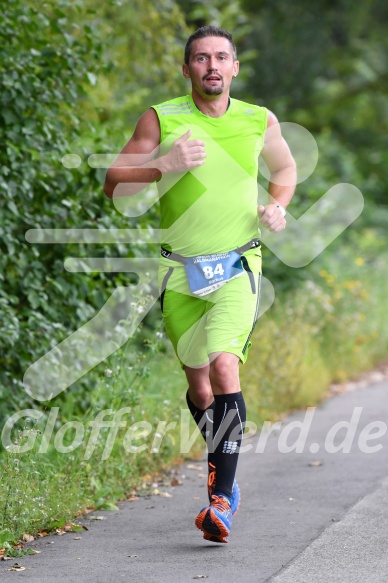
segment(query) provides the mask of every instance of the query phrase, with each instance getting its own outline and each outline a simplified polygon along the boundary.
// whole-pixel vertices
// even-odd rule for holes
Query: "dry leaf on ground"
[[[55,533],[59,536],[66,534],[66,531],[62,528],[57,528],[55,531]]]
[[[104,520],[107,518],[104,516],[91,516],[87,518],[89,518],[89,520]]]
[[[166,492],[161,492],[160,495],[162,497],[168,498],[172,498],[172,495],[170,493]]]
[[[7,570],[12,571],[22,571],[26,570],[26,568],[22,566],[17,563],[14,563],[13,567],[12,567]]]

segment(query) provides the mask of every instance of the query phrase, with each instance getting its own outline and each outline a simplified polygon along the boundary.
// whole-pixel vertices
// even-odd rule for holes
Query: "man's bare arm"
[[[260,218],[261,223],[273,231],[279,231],[285,228],[286,222],[281,211],[276,205],[278,204],[285,208],[287,207],[294,193],[297,179],[296,165],[289,148],[281,133],[281,129],[278,121],[275,115],[271,112],[269,112],[267,127],[263,150],[261,154],[270,172],[270,179],[268,189],[270,197],[269,204],[265,206],[259,206]]]
[[[160,140],[160,127],[156,112],[151,108],[141,117],[131,138],[107,172],[104,187],[105,194],[110,198],[118,196],[132,196],[153,182],[160,179],[165,172],[179,172],[202,165],[205,161],[204,143],[198,140],[189,140],[191,134],[190,130],[175,141],[166,155],[158,157]]]

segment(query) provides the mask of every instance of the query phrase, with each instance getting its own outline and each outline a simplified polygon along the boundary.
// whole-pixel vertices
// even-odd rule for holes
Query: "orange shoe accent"
[[[217,509],[221,512],[231,508],[225,499],[225,498],[213,495],[212,500],[209,511],[209,517],[219,530],[219,534],[216,536],[226,537],[229,535],[229,531],[223,522],[212,509],[213,508]]]
[[[228,538],[214,535],[209,534],[211,533],[204,532],[203,537],[206,540],[211,542],[222,543],[228,543]]]
[[[229,530],[222,520],[217,515],[213,510],[217,510],[220,512],[227,512],[231,513],[230,506],[225,498],[213,494],[211,504],[200,512],[196,518],[195,523],[198,529],[211,536],[217,536],[223,539],[227,538],[229,534]],[[210,520],[214,529],[218,531],[217,533],[211,532],[209,534],[203,525],[206,518],[208,523]]]
[[[195,524],[196,526],[199,530],[203,530],[202,527],[203,522],[209,510],[208,506],[207,508],[206,506],[198,515],[195,520]]]
[[[216,466],[210,462],[208,462],[208,477],[207,484],[209,503],[211,503],[214,492],[216,488]],[[233,484],[232,501],[232,511],[233,517],[238,510],[240,506],[241,498],[241,491],[235,479]],[[237,507],[236,504],[236,498],[237,500]]]

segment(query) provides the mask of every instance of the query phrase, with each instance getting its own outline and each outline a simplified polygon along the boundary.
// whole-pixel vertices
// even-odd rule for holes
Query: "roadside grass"
[[[46,410],[38,421],[27,417],[21,418],[10,440],[15,445],[3,451],[0,457],[0,549],[6,542],[14,544],[25,534],[55,531],[59,524],[70,523],[78,515],[94,509],[117,510],[116,501],[157,491],[158,480],[165,480],[167,471],[171,464],[182,461],[183,457],[180,452],[179,431],[171,432],[166,427],[170,422],[177,426],[180,422],[180,407],[185,407],[185,383],[178,365],[170,353],[160,354],[150,351],[128,357],[137,364],[128,365],[124,353],[115,354],[93,394],[93,406],[81,416],[75,403],[55,412],[55,405]],[[201,449],[199,443],[189,455],[201,454]],[[50,410],[55,423],[51,423],[52,432],[47,429],[50,425]],[[116,412],[120,415],[114,428],[113,418]]]
[[[158,492],[158,485],[168,479],[168,468],[186,458],[200,458],[203,454],[203,444],[200,436],[182,453],[182,414],[188,413],[185,400],[186,384],[183,372],[160,332],[156,331],[157,342],[146,340],[146,348],[140,351],[136,342],[130,342],[110,358],[89,400],[91,405],[81,413],[76,393],[70,392],[57,408],[55,398],[48,407],[38,409],[43,413],[39,421],[24,416],[15,426],[10,439],[15,446],[4,450],[0,456],[0,547],[8,555],[25,534],[36,536],[40,532],[54,531],[91,509],[116,509],[116,501]],[[266,420],[273,421],[289,411],[315,405],[326,396],[329,383],[343,381],[371,368],[386,357],[388,345],[386,303],[388,284],[384,257],[380,257],[369,264],[361,257],[347,258],[345,274],[343,258],[318,265],[314,274],[295,291],[277,299],[270,311],[259,320],[252,338],[253,344],[247,364],[241,367],[241,381],[247,403],[248,419],[260,426]],[[191,420],[183,434],[190,439],[195,429]]]
[[[266,420],[272,421],[285,412],[314,405],[325,397],[329,384],[342,382],[370,369],[382,360],[386,360],[388,352],[388,315],[386,309],[386,299],[388,295],[388,277],[386,257],[382,254],[369,260],[344,250],[341,255],[333,255],[317,264],[315,273],[293,292],[276,299],[269,313],[263,315],[258,322],[252,337],[252,348],[246,365],[241,368],[241,381],[252,421],[260,425]]]

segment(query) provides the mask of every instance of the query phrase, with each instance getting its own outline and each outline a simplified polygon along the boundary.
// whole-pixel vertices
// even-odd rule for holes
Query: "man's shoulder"
[[[266,107],[239,100],[231,97],[231,101],[233,105],[233,109],[237,112],[246,115],[257,116],[267,116],[267,111],[268,111]]]
[[[190,100],[189,95],[183,95],[185,96],[176,97],[166,101],[150,106],[157,111],[163,114],[167,114],[178,113],[191,109],[191,104]]]

